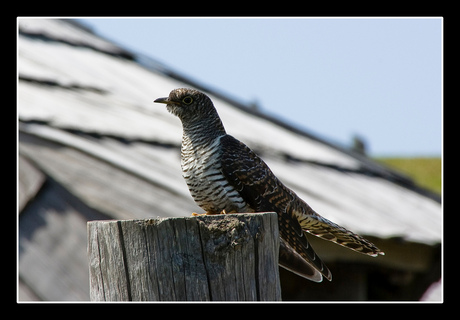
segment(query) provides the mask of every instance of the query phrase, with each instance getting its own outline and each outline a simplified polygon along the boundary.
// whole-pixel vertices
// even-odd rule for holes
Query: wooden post
[[[277,213],[259,213],[257,214],[234,214],[177,218],[164,218],[143,220],[97,221],[88,222],[88,252],[90,279],[90,297],[92,301],[280,301],[281,294],[278,270],[279,237]]]

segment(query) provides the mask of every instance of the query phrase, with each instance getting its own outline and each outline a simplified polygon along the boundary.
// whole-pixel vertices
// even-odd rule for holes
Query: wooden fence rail
[[[276,213],[261,213],[259,214],[235,214],[178,218],[165,218],[142,220],[98,221],[88,222],[88,254],[90,278],[90,297],[92,301],[274,301],[281,300],[281,294],[278,270],[278,259],[279,245],[278,222]]]

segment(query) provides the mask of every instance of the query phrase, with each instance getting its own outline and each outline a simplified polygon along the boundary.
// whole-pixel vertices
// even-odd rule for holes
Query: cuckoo
[[[166,104],[166,109],[182,121],[183,132],[181,150],[181,166],[183,176],[194,200],[207,214],[234,213],[274,212],[278,214],[280,241],[279,265],[307,279],[318,282],[324,278],[331,280],[333,275],[315,252],[307,239],[306,232],[371,257],[385,254],[372,243],[355,233],[321,216],[276,177],[264,161],[243,143],[226,133],[222,122],[210,98],[202,92],[192,89],[180,88],[172,91],[168,97],[157,99],[153,102]]]

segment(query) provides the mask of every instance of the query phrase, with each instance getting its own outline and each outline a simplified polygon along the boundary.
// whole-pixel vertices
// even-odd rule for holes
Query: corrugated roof
[[[27,210],[26,202],[32,200],[43,184],[43,176],[62,185],[78,199],[99,213],[115,219],[183,216],[202,211],[194,203],[181,176],[179,153],[182,130],[179,120],[167,112],[164,107],[153,104],[153,99],[168,95],[172,89],[180,87],[203,87],[162,67],[158,69],[147,68],[136,61],[136,56],[74,24],[59,20],[31,19],[19,18],[18,23],[20,34],[18,41],[18,84],[19,154],[27,160],[20,162],[20,173],[31,165],[29,176],[39,180],[29,189],[20,187],[21,209]],[[442,238],[442,215],[440,203],[411,184],[410,180],[364,157],[291,127],[257,111],[242,106],[220,92],[208,90],[229,134],[243,141],[261,155],[276,175],[323,216],[356,232],[384,239],[395,237],[418,243],[431,244],[440,243]]]

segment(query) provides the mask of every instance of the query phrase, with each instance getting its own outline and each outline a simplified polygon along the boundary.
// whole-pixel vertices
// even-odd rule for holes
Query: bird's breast
[[[220,136],[213,141],[197,143],[191,140],[184,139],[182,144],[181,155],[181,164],[183,175],[192,196],[196,203],[204,210],[211,213],[220,213],[223,209],[227,212],[247,212],[251,211],[236,189],[231,186],[224,175],[222,171],[221,161],[222,153],[220,146]]]

